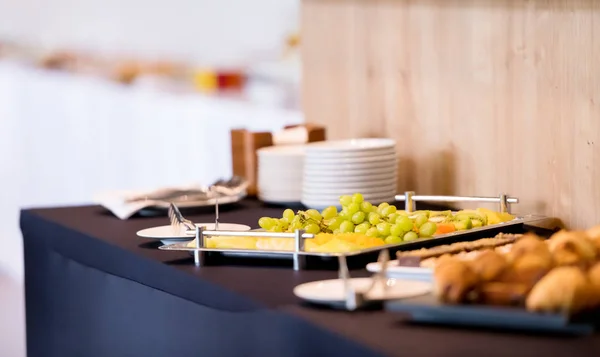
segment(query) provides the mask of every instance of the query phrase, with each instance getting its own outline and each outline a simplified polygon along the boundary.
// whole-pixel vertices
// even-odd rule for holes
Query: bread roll
[[[588,280],[586,275],[579,267],[559,267],[552,270],[535,285],[529,294],[526,300],[526,306],[529,311],[540,312],[556,312],[568,314],[570,315],[581,311],[588,307],[591,285]]]
[[[438,299],[442,302],[453,304],[457,304],[463,302],[467,295],[478,282],[477,276],[466,263],[454,258],[444,258],[440,259],[434,271],[434,293]]]

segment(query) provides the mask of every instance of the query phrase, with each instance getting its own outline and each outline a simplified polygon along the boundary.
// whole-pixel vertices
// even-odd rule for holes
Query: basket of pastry
[[[500,237],[487,248],[474,250],[465,249],[459,252],[457,247],[446,247],[443,254],[421,251],[420,257],[416,250],[402,256],[417,259],[421,263],[433,258],[429,267],[433,273],[433,295],[416,301],[408,301],[391,304],[390,309],[409,312],[414,318],[443,323],[456,323],[471,325],[488,325],[496,327],[531,328],[538,330],[567,330],[571,332],[590,331],[598,322],[596,313],[600,310],[600,226],[586,231],[559,231],[546,240],[534,234],[527,234],[520,236]],[[512,242],[502,244],[501,240]],[[475,252],[468,257],[469,252]]]

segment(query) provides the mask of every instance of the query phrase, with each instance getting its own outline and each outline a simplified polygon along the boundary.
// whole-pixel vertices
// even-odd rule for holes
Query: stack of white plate
[[[351,195],[355,193],[362,193],[365,200],[375,204],[393,201],[396,193],[397,177],[397,162],[395,148],[395,141],[390,139],[350,139],[352,140],[327,141],[305,145],[304,176],[302,194],[302,203],[311,208],[321,209],[330,206],[339,206],[339,197],[343,195]]]
[[[300,202],[302,195],[303,165],[304,159],[304,145],[284,145],[261,148],[257,151],[258,159],[258,198],[265,202],[278,204],[295,203]]]

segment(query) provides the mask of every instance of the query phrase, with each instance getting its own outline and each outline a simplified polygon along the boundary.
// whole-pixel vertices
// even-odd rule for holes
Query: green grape
[[[316,234],[320,233],[320,228],[318,224],[312,223],[308,223],[304,228],[304,229],[307,233]]]
[[[379,235],[378,231],[376,227],[371,227],[366,231],[365,235],[371,237],[377,237]]]
[[[327,220],[334,218],[338,214],[337,209],[335,206],[330,206],[326,208],[321,212],[322,217]]]
[[[360,211],[360,205],[356,203],[351,203],[347,208],[349,214],[352,215],[355,213]]]
[[[278,226],[280,232],[282,232],[286,231],[289,227],[290,223],[284,218],[277,220],[279,221],[277,225],[277,228]]]
[[[418,215],[414,220],[415,225],[418,227],[419,227],[423,224],[428,221],[428,219],[426,215]]]
[[[381,215],[383,215],[383,209],[389,206],[389,204],[385,202],[381,203],[377,208],[377,212]]]
[[[348,211],[348,210],[345,206],[338,214],[338,216],[349,220],[351,216]]]
[[[403,242],[403,240],[401,237],[393,235],[391,235],[385,238],[385,244],[398,244]]]
[[[289,229],[293,231],[294,231],[297,229],[301,229],[303,226],[300,216],[296,215],[294,217],[290,223],[290,225]]]
[[[354,232],[357,233],[359,233],[366,234],[366,233],[371,227],[372,226],[368,223],[366,221],[355,226]]]
[[[410,231],[406,233],[405,234],[403,237],[403,241],[413,241],[418,239],[418,235],[414,232],[412,231]]]
[[[334,230],[339,228],[341,224],[341,223],[345,221],[342,217],[338,216],[339,217],[335,217],[329,221],[328,228],[333,231]]]
[[[407,216],[400,216],[396,219],[395,223],[401,227],[402,231],[407,232],[413,230],[413,225],[414,227],[413,221]]]
[[[349,233],[354,232],[355,225],[350,221],[345,220],[345,221],[341,223],[340,228],[340,232],[345,233]]]
[[[355,224],[360,224],[364,222],[366,217],[365,213],[361,211],[358,211],[352,215],[351,221]]]
[[[381,210],[382,215],[387,216],[396,212],[397,210],[397,208],[396,207],[392,205],[389,205],[385,207]]]
[[[342,206],[349,206],[352,202],[352,197],[348,195],[345,195],[341,196],[339,201]]]
[[[394,213],[387,215],[387,221],[392,224],[394,224],[399,216],[398,214]]]
[[[264,229],[267,230],[269,230],[274,227],[278,223],[277,220],[269,217],[261,217],[258,222],[259,226]]]
[[[433,222],[424,222],[419,228],[419,233],[420,237],[430,237],[434,235],[437,229],[437,225]]]
[[[364,198],[362,194],[360,193],[355,193],[352,197],[352,202],[358,204],[362,204],[360,203],[364,202]]]
[[[286,219],[290,222],[292,221],[295,216],[295,215],[294,211],[290,209],[285,209],[287,210],[284,210],[282,217]]]
[[[404,210],[400,210],[395,212],[399,215],[405,216],[409,216],[409,213]]]
[[[371,212],[371,211],[373,207],[371,203],[367,201],[363,201],[360,205],[363,212],[367,213]]]
[[[402,226],[401,225],[396,223],[397,224],[393,224],[390,229],[390,233],[393,237],[394,236],[402,237],[405,232],[409,230],[404,230]]]
[[[370,212],[368,216],[368,220],[370,224],[375,225],[381,222],[381,218],[379,214],[374,212]]]
[[[389,235],[390,235],[390,230],[391,226],[390,224],[385,222],[380,222],[382,223],[377,224],[377,229],[379,233],[380,236],[385,237]]]
[[[320,213],[315,209],[310,209],[306,211],[306,213],[309,217],[318,222],[322,220],[322,217]]]

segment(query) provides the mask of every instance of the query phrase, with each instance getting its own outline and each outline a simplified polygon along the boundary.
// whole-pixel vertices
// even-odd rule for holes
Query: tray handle
[[[203,226],[197,226],[196,229],[194,260],[195,266],[200,267],[206,265],[206,259],[207,252],[199,249],[202,248],[206,248],[206,237],[215,236],[244,237],[259,237],[282,238],[293,238],[295,241],[295,248],[293,258],[293,267],[295,271],[306,269],[306,256],[298,253],[304,252],[305,248],[305,240],[316,237],[314,234],[307,233],[303,230],[296,230],[292,233],[265,232],[247,231],[249,232],[208,230]]]
[[[403,194],[395,195],[395,201],[405,201],[405,210],[412,213],[415,209],[415,202],[454,202],[452,203],[461,202],[479,202],[498,203],[500,212],[506,213],[510,213],[510,205],[519,202],[518,198],[510,197],[506,194],[502,194],[497,197],[458,196],[423,195],[416,195],[414,191],[408,191]]]

